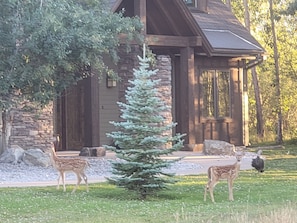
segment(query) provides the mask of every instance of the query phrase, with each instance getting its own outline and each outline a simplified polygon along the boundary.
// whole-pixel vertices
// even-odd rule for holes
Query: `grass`
[[[73,188],[68,185],[66,194],[52,187],[8,188],[0,188],[0,223],[38,222],[47,223],[66,222],[127,223],[131,222],[142,223],[169,223],[173,222],[186,223],[212,223],[231,223],[235,222],[262,223],[292,223],[297,221],[297,195],[296,191],[297,187],[297,150],[296,146],[287,146],[285,150],[265,150],[263,155],[266,156],[266,169],[264,173],[260,174],[253,170],[241,171],[239,178],[235,181],[234,190],[234,202],[228,201],[227,182],[220,182],[215,189],[216,204],[212,204],[209,197],[205,203],[203,200],[204,186],[207,180],[206,175],[200,175],[180,177],[180,182],[170,186],[168,190],[162,192],[156,197],[150,197],[145,201],[137,200],[136,196],[126,191],[105,183],[95,184],[90,185],[90,192],[86,194],[84,185],[80,187],[74,195],[70,193]]]

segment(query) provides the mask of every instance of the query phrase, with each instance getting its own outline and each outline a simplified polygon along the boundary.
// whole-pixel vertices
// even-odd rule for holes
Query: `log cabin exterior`
[[[201,151],[204,139],[211,139],[223,140],[236,145],[244,145],[248,144],[247,70],[262,62],[265,51],[249,32],[245,29],[228,8],[219,0],[110,0],[110,8],[116,13],[124,9],[124,16],[138,16],[144,25],[143,31],[145,42],[161,62],[165,62],[166,71],[161,78],[168,84],[163,88],[163,92],[171,105],[171,120],[178,123],[175,132],[186,133],[185,144],[185,150]],[[121,81],[114,83],[104,75],[100,83],[91,78],[85,79],[66,91],[64,95],[54,104],[54,132],[61,135],[61,150],[79,150],[83,147],[95,147],[110,144],[112,140],[106,137],[106,133],[113,130],[113,126],[108,122],[119,120],[120,112],[116,102],[124,100],[125,89],[128,85],[128,79],[133,77],[133,70],[138,64],[137,55],[141,54],[141,46],[133,45],[130,54],[120,50],[120,62],[116,65],[110,64],[119,74]]]

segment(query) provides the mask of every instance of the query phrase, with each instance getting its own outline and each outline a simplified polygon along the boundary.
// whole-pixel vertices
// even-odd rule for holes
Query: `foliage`
[[[242,171],[234,184],[234,202],[228,202],[228,187],[226,182],[219,183],[216,187],[216,203],[214,204],[209,200],[204,203],[203,198],[204,187],[207,181],[207,175],[182,176],[178,183],[169,186],[169,190],[160,192],[157,196],[153,196],[145,201],[140,201],[134,196],[121,189],[107,183],[91,184],[89,193],[85,193],[85,187],[81,186],[75,195],[70,193],[71,189],[66,193],[53,187],[7,188],[0,188],[1,197],[0,208],[0,222],[4,223],[17,222],[43,222],[52,223],[61,221],[61,215],[64,222],[102,222],[107,223],[136,222],[140,223],[145,222],[163,223],[174,222],[192,223],[197,222],[245,223],[268,222],[295,222],[297,205],[296,184],[297,175],[296,166],[297,145],[281,150],[263,150],[266,161],[266,170],[262,175],[253,170]]]
[[[126,103],[118,102],[122,113],[121,117],[123,121],[119,122],[110,122],[115,126],[118,131],[106,134],[114,140],[116,147],[106,147],[117,153],[119,160],[113,161],[113,173],[115,176],[108,179],[111,183],[137,193],[141,199],[145,199],[149,195],[155,194],[156,192],[165,188],[167,183],[175,182],[161,176],[173,176],[173,174],[165,173],[163,169],[169,166],[173,162],[164,160],[160,156],[170,154],[175,151],[179,150],[182,146],[181,135],[172,136],[172,129],[177,124],[171,123],[167,124],[165,117],[163,117],[162,112],[166,111],[170,108],[159,98],[157,86],[160,80],[152,79],[158,70],[149,70],[149,59],[139,57],[140,65],[138,69],[134,69],[134,80],[130,81],[131,85],[126,92]],[[165,148],[169,143],[171,148]]]
[[[117,59],[117,49],[119,42],[118,35],[121,33],[126,33],[130,36],[138,34],[141,27],[139,20],[136,18],[125,18],[120,14],[112,13],[106,4],[104,0],[83,0],[79,1],[69,0],[54,1],[52,0],[42,1],[25,0],[27,1],[4,0],[0,0],[1,7],[0,12],[0,108],[4,109],[11,106],[11,95],[45,104],[52,100],[55,96],[59,94],[70,85],[74,84],[78,81],[91,75],[96,75],[109,69],[104,64],[103,55],[110,55],[113,59]]]
[[[294,15],[296,13],[297,9],[297,1],[296,0],[291,2],[290,2],[288,6],[286,12],[285,10],[285,14],[290,15]]]
[[[281,99],[281,106],[283,117],[283,135],[285,140],[297,137],[297,116],[294,114],[297,109],[297,82],[295,81],[297,76],[297,47],[296,16],[286,15],[286,13],[290,2],[279,1],[275,1],[275,23],[278,41],[280,69]],[[262,98],[263,113],[265,124],[265,136],[262,140],[264,141],[276,139],[277,121],[277,102],[275,84],[275,72],[273,56],[273,44],[269,16],[267,12],[268,7],[268,1],[249,1],[249,5],[251,21],[251,32],[267,51],[267,58],[257,69]],[[255,99],[253,92],[253,86],[251,83],[249,90],[249,101],[250,133],[251,143],[256,143],[260,140],[257,136],[257,131]],[[233,11],[241,21],[243,21],[242,0],[233,0],[232,5]],[[252,83],[251,74],[248,80]]]

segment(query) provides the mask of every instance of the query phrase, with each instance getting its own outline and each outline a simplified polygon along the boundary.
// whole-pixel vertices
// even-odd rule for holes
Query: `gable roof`
[[[146,34],[159,35],[184,36],[193,36],[200,35],[199,27],[198,27],[189,10],[182,0],[146,0],[146,30]],[[124,10],[124,16],[135,16],[134,7],[135,7],[134,0],[109,0],[110,4],[114,3],[113,4],[112,11],[117,12]]]
[[[198,25],[202,31],[202,35],[205,37],[204,39],[210,54],[239,54],[254,55],[263,54],[265,50],[243,25],[239,21],[230,10],[222,1],[218,0],[208,0],[208,9],[207,13],[196,11],[198,10],[192,10],[192,14]]]
[[[200,11],[195,8],[187,7],[183,0],[146,0],[146,34],[152,36],[155,44],[161,40],[166,44],[166,37],[168,40],[177,41],[172,37],[189,37],[195,37],[194,41],[185,39],[185,41],[192,41],[197,53],[206,54],[210,56],[232,56],[245,57],[262,55],[265,51],[257,41],[243,25],[239,21],[221,0],[207,0],[208,4],[208,8],[207,13]],[[134,16],[134,0],[109,0],[112,10],[115,12],[119,11],[125,8],[125,16]],[[202,44],[198,42],[200,37],[202,37]],[[179,47],[176,45],[171,45],[174,47]],[[184,45],[178,46],[183,48]],[[159,47],[162,45],[156,45]]]

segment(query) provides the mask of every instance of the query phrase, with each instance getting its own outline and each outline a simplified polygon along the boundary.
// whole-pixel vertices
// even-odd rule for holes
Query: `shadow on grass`
[[[175,200],[194,199],[191,192],[200,193],[204,190],[204,181],[203,186],[199,186],[200,182],[200,177],[196,176],[188,176],[186,177],[179,177],[179,181],[177,183],[168,185],[168,188],[161,190],[157,192],[153,195],[149,195],[145,201],[160,201],[169,200],[173,201]],[[113,200],[122,200],[131,201],[131,200],[140,201],[139,197],[136,192],[130,191],[123,188],[119,188],[106,182],[105,183],[95,184],[90,184],[90,191],[88,196],[97,197],[97,198]],[[197,191],[197,185],[202,190]],[[188,191],[190,193],[184,193]],[[191,179],[191,181],[188,180]]]

